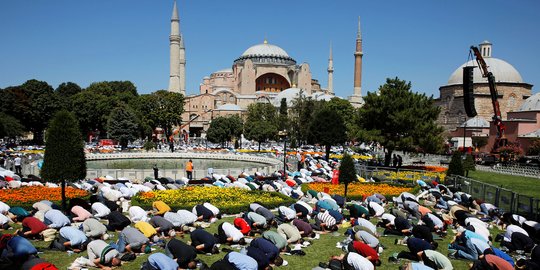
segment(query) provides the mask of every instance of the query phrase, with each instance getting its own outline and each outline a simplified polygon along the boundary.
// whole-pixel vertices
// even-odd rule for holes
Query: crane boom
[[[502,121],[502,117],[498,100],[498,94],[495,83],[495,77],[492,72],[489,71],[486,63],[478,48],[474,46],[471,46],[471,50],[474,54],[477,62],[482,74],[482,77],[487,78],[488,82],[493,109],[493,120],[496,126],[497,130],[497,135],[495,143],[492,148],[492,152],[496,152],[497,148],[500,146],[506,145],[505,129],[505,125]]]

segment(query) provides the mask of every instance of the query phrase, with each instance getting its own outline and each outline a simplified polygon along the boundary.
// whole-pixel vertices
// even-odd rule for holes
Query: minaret
[[[354,54],[355,58],[354,75],[354,90],[353,94],[349,99],[352,105],[356,107],[360,107],[363,103],[362,93],[361,88],[362,66],[362,58],[363,54],[362,49],[362,39],[360,23],[360,17],[358,17],[358,27],[356,41],[356,49]]]
[[[174,92],[180,93],[180,41],[181,43],[180,31],[179,18],[177,9],[176,0],[174,3],[172,16],[171,19],[171,33],[169,37],[170,43],[170,72],[169,91]]]
[[[180,85],[180,91],[185,97],[186,93],[186,88],[185,71],[186,61],[185,54],[184,39],[182,33],[180,36],[180,56],[179,61],[180,67],[179,65]]]
[[[334,95],[333,84],[333,70],[334,72],[333,65],[333,59],[332,50],[332,46],[330,43],[330,48],[328,66],[328,70],[327,68],[328,74],[328,94]]]

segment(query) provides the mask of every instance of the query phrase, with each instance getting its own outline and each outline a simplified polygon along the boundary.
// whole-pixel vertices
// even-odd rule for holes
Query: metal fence
[[[533,197],[513,192],[514,191],[478,181],[473,179],[460,176],[448,176],[446,179],[446,184],[460,189],[464,192],[471,194],[474,197],[493,204],[505,212],[510,212],[521,215],[528,219],[540,221],[540,199]]]
[[[529,177],[540,178],[540,168],[533,166],[510,165],[497,164],[493,166],[484,166],[478,165],[476,166],[477,170],[504,174],[522,176]]]

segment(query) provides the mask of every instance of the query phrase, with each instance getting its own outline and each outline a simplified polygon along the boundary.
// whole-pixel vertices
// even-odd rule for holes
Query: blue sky
[[[334,46],[334,88],[338,96],[352,95],[354,61],[353,56],[358,16],[361,16],[364,49],[363,70],[363,92],[376,90],[389,77],[397,77],[412,82],[414,90],[438,96],[438,88],[446,83],[452,72],[467,60],[469,47],[487,39],[493,43],[493,56],[507,61],[519,70],[524,80],[538,88],[540,81],[540,1],[470,0],[443,1],[439,0],[406,1],[396,0],[378,1],[342,0],[338,1],[298,0],[257,1],[249,0],[234,1],[180,0],[178,4],[182,31],[185,39],[187,62],[186,81],[189,94],[198,93],[198,87],[203,77],[219,69],[231,67],[233,61],[251,46],[262,42],[266,36],[270,43],[280,46],[299,63],[308,62],[314,77],[326,88],[329,42]],[[170,19],[173,0],[103,0],[81,1],[55,0],[46,1],[28,0],[1,0],[0,5],[0,88],[20,84],[32,78],[46,81],[54,87],[65,81],[72,81],[84,87],[95,81],[114,80],[129,80],[135,83],[140,94],[168,88]]]

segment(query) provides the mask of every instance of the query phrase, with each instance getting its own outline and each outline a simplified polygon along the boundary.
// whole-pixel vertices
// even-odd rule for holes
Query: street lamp
[[[286,152],[287,135],[287,131],[285,130],[278,132],[278,136],[283,139],[284,144],[283,155],[284,153],[283,162],[283,178],[285,181],[286,177],[286,170],[287,172],[286,160],[287,150]]]

